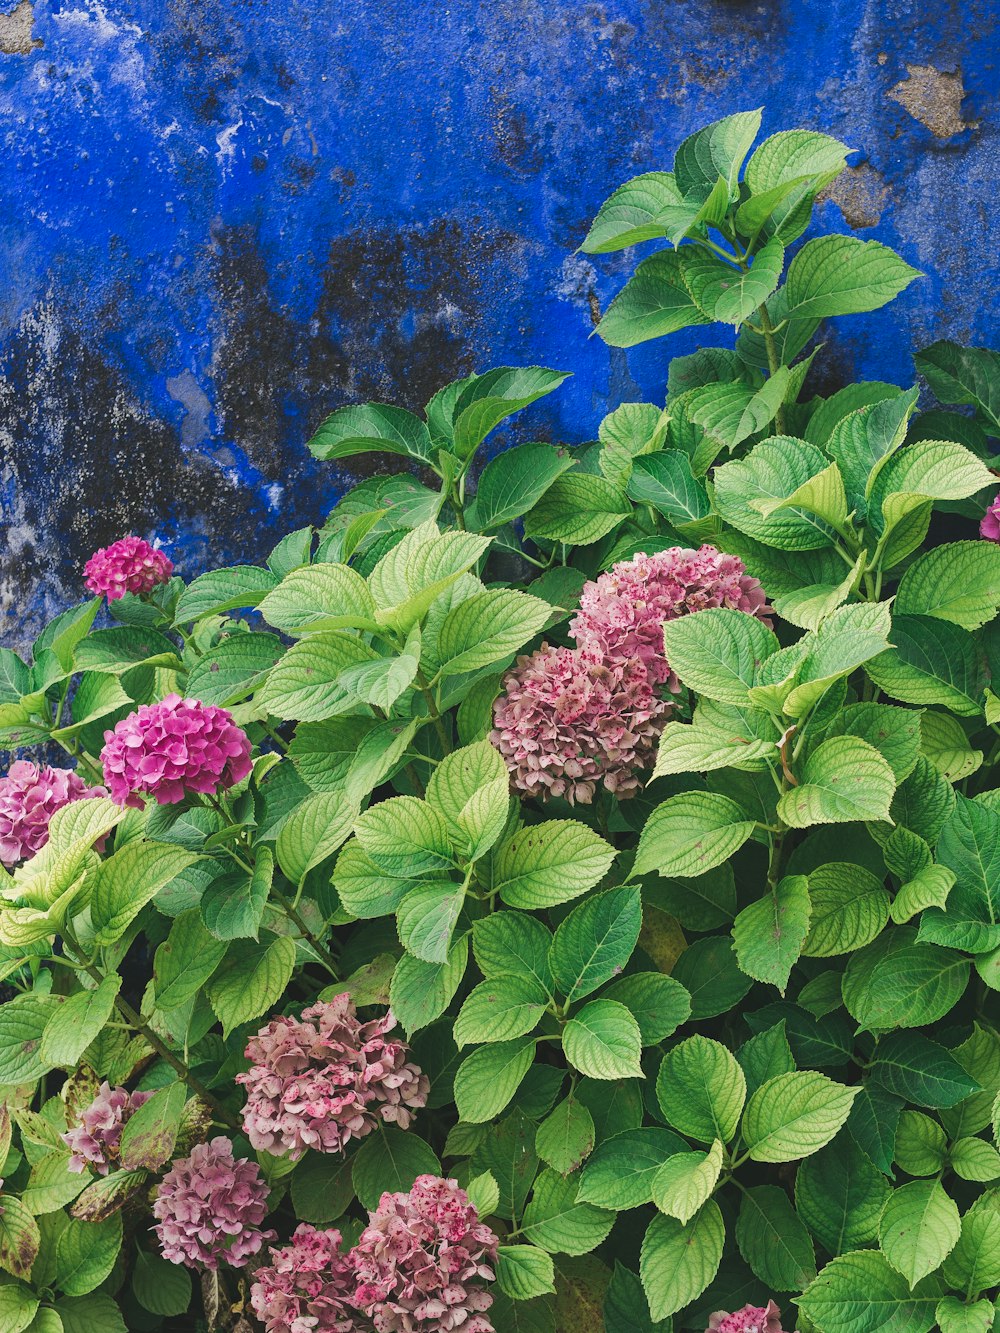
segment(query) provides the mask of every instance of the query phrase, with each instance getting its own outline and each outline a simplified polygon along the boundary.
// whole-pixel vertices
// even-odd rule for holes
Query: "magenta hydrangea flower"
[[[979,531],[982,538],[994,542],[1000,542],[1000,494],[998,494],[990,504],[980,523]]]
[[[665,622],[690,613],[714,607],[740,609],[769,623],[765,591],[757,580],[748,575],[740,558],[720,552],[708,544],[695,551],[676,547],[650,555],[638,554],[631,560],[619,563],[583,587],[578,614],[569,628],[579,647],[593,652],[607,665],[642,662],[655,685],[666,684],[674,693],[680,688],[665,659],[662,628]]]
[[[130,1093],[122,1087],[112,1088],[105,1080],[101,1085],[97,1097],[81,1114],[80,1123],[61,1136],[73,1152],[67,1168],[75,1173],[83,1172],[89,1163],[103,1177],[118,1160],[121,1136],[125,1125],[134,1113],[153,1095],[149,1092],[137,1091]]]
[[[717,1312],[710,1317],[707,1333],[782,1333],[780,1311],[772,1299],[765,1308],[755,1307],[749,1304],[735,1313]]]
[[[231,1141],[221,1136],[196,1146],[188,1157],[176,1160],[162,1180],[153,1207],[161,1253],[171,1263],[216,1270],[222,1261],[240,1268],[277,1234],[273,1230],[260,1229],[267,1212],[268,1187],[261,1177],[258,1165],[247,1159],[234,1159]]]
[[[619,797],[631,795],[638,787],[637,771],[651,767],[669,703],[659,698],[639,660],[608,663],[590,649],[583,651],[544,645],[531,656],[522,656],[504,679],[504,692],[494,705],[494,727],[490,739],[506,762],[514,788],[528,795],[541,797],[560,796],[571,802],[591,803],[598,783]]]
[[[246,779],[251,770],[251,746],[248,738],[225,709],[171,694],[159,703],[141,706],[105,734],[105,744],[100,757],[111,796],[118,804],[143,808],[139,793],[150,794],[159,805],[180,802],[187,793],[213,793]]]
[[[341,1152],[350,1140],[368,1135],[381,1121],[409,1128],[413,1110],[426,1104],[430,1081],[410,1059],[406,1042],[384,1038],[396,1025],[391,1013],[362,1024],[347,992],[304,1009],[300,1020],[285,1016],[275,1018],[248,1042],[245,1053],[253,1066],[236,1078],[248,1091],[243,1113],[244,1127],[253,1148],[298,1159],[308,1147],[323,1153]]]
[[[269,1333],[367,1333],[371,1326],[355,1310],[352,1304],[356,1283],[352,1258],[341,1250],[342,1237],[338,1229],[320,1230],[307,1224],[299,1224],[288,1246],[270,1248],[270,1265],[257,1269],[251,1289],[251,1306]]]
[[[91,593],[106,596],[109,602],[121,598],[126,592],[140,595],[147,594],[158,585],[168,582],[173,572],[173,564],[163,552],[156,549],[143,539],[130,535],[96,551],[85,564],[85,585]]]
[[[21,759],[12,763],[6,776],[0,778],[0,864],[13,866],[37,853],[47,843],[49,823],[57,811],[69,803],[83,798],[108,796],[107,790],[100,786],[89,787],[75,770],[40,766]]]
[[[495,1333],[487,1314],[494,1298],[483,1284],[493,1282],[498,1236],[479,1220],[476,1210],[455,1180],[426,1175],[418,1177],[409,1193],[384,1193],[353,1253],[358,1282],[354,1302],[372,1321],[378,1333]]]

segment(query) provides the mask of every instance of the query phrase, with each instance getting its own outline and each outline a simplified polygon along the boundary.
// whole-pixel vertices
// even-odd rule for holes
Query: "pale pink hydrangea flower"
[[[162,1180],[153,1207],[161,1253],[171,1263],[216,1270],[221,1262],[241,1268],[277,1233],[260,1229],[267,1212],[268,1188],[255,1161],[234,1158],[231,1141],[221,1136],[196,1146],[187,1158],[176,1160]]]
[[[21,759],[12,763],[6,776],[0,778],[0,863],[7,866],[15,865],[37,853],[48,842],[48,825],[57,811],[73,801],[86,798],[108,796],[103,786],[89,787],[75,770],[40,766]]]
[[[173,564],[163,552],[156,549],[143,539],[129,535],[94,553],[85,564],[85,585],[91,593],[106,596],[109,602],[121,598],[126,592],[139,595],[148,594],[155,586],[168,582],[173,572]]]
[[[135,1112],[153,1095],[149,1092],[137,1091],[130,1093],[122,1087],[112,1088],[105,1080],[101,1085],[97,1097],[80,1115],[80,1124],[61,1136],[73,1152],[67,1168],[75,1173],[83,1172],[89,1163],[102,1176],[106,1176],[118,1159],[122,1133],[125,1125]]]
[[[270,1248],[270,1265],[257,1268],[251,1288],[251,1305],[268,1333],[369,1333],[371,1327],[352,1306],[356,1283],[352,1258],[341,1250],[341,1233],[336,1229],[320,1230],[307,1224],[299,1224],[288,1246]]]
[[[179,802],[189,793],[213,794],[245,779],[252,769],[250,740],[225,709],[171,694],[159,703],[141,706],[105,734],[105,744],[100,757],[111,796],[118,804],[143,808],[139,793],[150,794],[159,805]]]
[[[736,555],[721,553],[708,544],[696,551],[676,547],[650,555],[639,554],[629,561],[618,563],[582,589],[579,612],[569,626],[578,646],[594,652],[607,664],[630,663],[638,659],[645,666],[653,683],[677,691],[679,685],[664,656],[663,623],[693,612],[716,607],[738,608],[769,623],[765,592],[757,580],[748,575],[741,560]]]
[[[589,648],[583,651],[544,645],[532,655],[522,657],[504,679],[504,692],[494,706],[494,727],[490,739],[506,762],[514,788],[529,796],[566,798],[570,802],[590,803],[599,783],[620,798],[631,794],[639,787],[636,771],[651,767],[669,703],[659,698],[639,660],[609,663]]]
[[[384,1038],[396,1025],[391,1013],[362,1024],[348,992],[305,1008],[300,1019],[284,1016],[275,1018],[248,1042],[245,1054],[253,1066],[236,1080],[247,1088],[247,1102],[243,1110],[244,1127],[253,1148],[298,1159],[308,1147],[328,1154],[342,1151],[350,1140],[368,1135],[381,1121],[409,1128],[413,1110],[426,1104],[430,1081],[410,1060],[406,1042]]]
[[[355,1303],[372,1321],[377,1333],[495,1333],[487,1314],[494,1298],[483,1284],[493,1282],[498,1236],[479,1220],[476,1210],[455,1180],[426,1175],[418,1177],[409,1193],[384,1193],[353,1253],[358,1280]]]
[[[780,1310],[773,1300],[769,1300],[766,1308],[755,1307],[747,1305],[735,1313],[717,1312],[710,1317],[707,1333],[782,1333]]]
[[[979,531],[982,538],[994,542],[1000,542],[1000,494],[998,494],[990,504],[980,523]]]

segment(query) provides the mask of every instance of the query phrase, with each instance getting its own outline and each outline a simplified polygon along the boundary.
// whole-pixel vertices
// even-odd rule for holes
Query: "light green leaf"
[[[680,1153],[669,1158],[658,1171],[653,1182],[653,1200],[658,1210],[686,1224],[708,1200],[716,1186],[722,1166],[723,1144],[716,1139],[707,1152]]]
[[[578,1200],[592,1202],[621,1211],[651,1203],[653,1181],[663,1162],[670,1157],[687,1149],[684,1140],[665,1129],[650,1126],[625,1130],[601,1141],[584,1168],[578,1195]]]
[[[236,1027],[259,1017],[278,1002],[289,983],[296,961],[296,946],[291,936],[265,936],[259,942],[239,939],[230,944],[225,960],[212,977],[207,989],[208,997],[226,1036]]]
[[[829,469],[829,459],[815,446],[789,436],[777,436],[757,445],[745,458],[734,460],[716,469],[714,475],[716,504],[723,517],[742,532],[766,545],[789,551],[813,550],[832,545],[836,535],[829,524],[805,507],[792,504],[784,505],[803,486]],[[774,506],[773,512],[765,516],[760,508],[769,504]]]
[[[641,1038],[637,1022],[625,1006],[615,1001],[600,999],[589,1002],[568,1021],[563,1030],[563,1049],[569,1063],[586,1076],[601,1080],[643,1077],[640,1062]]]
[[[906,1184],[892,1192],[885,1205],[879,1225],[879,1246],[894,1268],[903,1275],[912,1288],[922,1279],[938,1268],[957,1243],[961,1227],[958,1209],[937,1180],[918,1180]]]
[[[609,870],[617,852],[605,840],[576,820],[550,820],[521,829],[503,843],[496,854],[492,889],[511,907],[527,909],[546,908],[571,900],[595,886]]]
[[[683,1224],[675,1219],[658,1214],[650,1223],[643,1241],[640,1260],[640,1273],[652,1319],[665,1319],[691,1303],[706,1289],[718,1270],[725,1242],[725,1226],[717,1204],[710,1199],[689,1223]]]
[[[866,868],[855,863],[831,862],[820,866],[808,876],[812,913],[809,933],[803,948],[803,955],[815,957],[830,957],[852,952],[870,943],[884,928],[889,918],[890,900],[882,881]]]
[[[741,911],[734,922],[733,937],[737,957],[741,970],[756,980],[776,986],[783,996],[792,969],[802,950],[811,923],[810,881],[803,875],[786,876],[765,896]]]
[[[812,1324],[828,1333],[928,1333],[933,1326],[940,1287],[931,1283],[913,1293],[906,1281],[878,1251],[862,1250],[835,1257],[808,1287],[798,1302],[801,1312]]]
[[[496,1117],[510,1101],[532,1064],[536,1045],[530,1037],[521,1037],[513,1040],[496,1042],[480,1047],[464,1059],[455,1076],[455,1100],[460,1118],[467,1123],[483,1123]]]
[[[553,1262],[549,1254],[535,1246],[525,1245],[502,1245],[498,1247],[496,1265],[497,1283],[501,1290],[515,1301],[524,1301],[543,1294],[555,1292]]]
[[[279,585],[266,595],[257,608],[266,621],[287,634],[298,635],[353,626],[369,627],[375,621],[375,604],[365,579],[355,570],[345,564],[319,563],[298,568],[285,576]]]
[[[685,280],[697,303],[712,320],[739,326],[763,304],[776,288],[784,265],[784,247],[779,240],[773,239],[763,245],[753,258],[752,266],[744,273],[710,254],[692,249],[690,253],[697,256],[698,262],[693,264],[689,256],[685,272]]]
[[[534,978],[509,974],[485,981],[473,989],[465,1001],[455,1022],[454,1039],[459,1048],[470,1043],[507,1041],[531,1032],[541,1017],[547,1002],[546,992]]]
[[[360,639],[346,632],[327,632],[302,640],[290,649],[271,671],[263,688],[257,694],[256,701],[269,712],[278,717],[310,722],[324,721],[357,706],[354,696],[341,684],[341,677],[346,668],[377,661],[377,654]]]
[[[773,756],[776,751],[776,729],[773,738],[758,739],[737,734],[730,730],[704,722],[688,723],[668,722],[661,733],[653,777],[692,772],[704,772],[727,767],[759,767],[757,761]]]
[[[986,672],[981,652],[972,635],[961,627],[931,616],[897,616],[893,618],[891,637],[894,646],[866,664],[867,675],[890,697],[912,704],[942,704],[961,716],[976,716],[982,712]]]
[[[969,959],[952,949],[915,941],[912,928],[903,927],[877,938],[871,945],[852,955],[844,974],[843,995],[846,1008],[862,1027],[875,1031],[904,1027],[921,1027],[939,1020],[957,1003],[967,986],[970,967]]]
[[[736,705],[745,705],[759,664],[779,650],[779,644],[772,632],[757,618],[741,611],[721,607],[713,608],[666,622],[664,626],[665,652],[670,665],[685,685],[710,699]]]
[[[566,542],[576,545],[589,545],[599,540],[633,512],[623,490],[603,478],[576,469],[559,476],[525,517],[524,528],[526,537]]]
[[[390,988],[391,1009],[409,1035],[430,1024],[442,1014],[454,996],[464,976],[468,959],[468,935],[464,934],[453,940],[446,964],[430,964],[406,954],[401,958],[393,973]]]
[[[114,944],[145,905],[179,874],[200,858],[180,847],[155,842],[135,842],[128,844],[101,863],[94,877],[91,901],[91,917],[94,940],[99,945]]]
[[[710,505],[705,487],[693,474],[689,457],[678,449],[667,449],[636,458],[627,484],[627,494],[633,501],[652,505],[674,525],[699,522],[710,513]]]
[[[573,465],[572,455],[549,444],[529,443],[504,451],[486,465],[479,480],[472,515],[477,531],[490,532],[520,517],[536,504],[559,475]]]
[[[711,188],[721,176],[730,194],[735,190],[741,166],[760,128],[762,112],[758,110],[731,114],[695,132],[682,141],[677,151],[674,162],[674,172],[678,187],[685,196],[691,190],[700,187]]]
[[[571,1095],[561,1100],[537,1129],[535,1147],[539,1158],[561,1174],[568,1175],[577,1171],[591,1154],[595,1145],[595,1125],[590,1111]]]
[[[831,316],[865,312],[879,308],[890,301],[921,274],[887,247],[877,242],[841,235],[828,235],[808,241],[797,254],[790,265],[786,284],[788,305],[796,317],[826,318]]]
[[[490,589],[463,601],[448,613],[438,635],[436,653],[442,676],[478,670],[513,655],[545,626],[551,615],[551,606],[541,599],[510,589]]]
[[[12,1195],[4,1195],[2,1209],[0,1213],[0,1267],[17,1278],[28,1278],[39,1252],[41,1238],[38,1224],[34,1216],[20,1199]]]
[[[396,454],[426,463],[431,460],[432,442],[427,426],[411,413],[401,408],[376,404],[343,407],[327,417],[308,443],[309,450],[319,459],[336,460],[360,454],[378,452]]]
[[[674,978],[655,972],[637,972],[621,978],[607,987],[603,998],[612,999],[624,1004],[636,1019],[644,1046],[657,1044],[673,1033],[691,1015],[691,999],[685,987]]]
[[[711,323],[710,318],[697,304],[685,281],[685,260],[678,251],[664,250],[652,255],[640,262],[631,278],[607,309],[597,328],[600,337],[611,346],[625,348],[693,326]]]
[[[522,912],[499,911],[473,922],[473,945],[476,964],[487,979],[496,979],[503,976],[512,975],[535,981],[546,995],[551,993],[553,984],[548,959],[553,934],[541,921]]]
[[[768,1081],[752,1095],[743,1116],[742,1127],[743,1138],[752,1160],[773,1163],[798,1160],[816,1152],[832,1139],[846,1121],[858,1089],[841,1085],[815,1071],[799,1071],[782,1074]]]
[[[633,867],[633,874],[641,875],[654,870],[665,876],[697,876],[728,860],[751,836],[755,825],[734,801],[717,793],[687,792],[670,798],[657,807],[649,817],[642,832]]]
[[[946,1296],[938,1304],[935,1311],[935,1320],[942,1333],[990,1333],[994,1325],[996,1310],[992,1301],[984,1298],[967,1305],[955,1296]]]
[[[56,1267],[54,1284],[65,1296],[83,1296],[97,1288],[112,1271],[122,1245],[122,1218],[117,1214],[101,1223],[83,1222],[70,1218],[59,1236],[56,1247]]]
[[[800,784],[786,792],[778,802],[778,815],[789,826],[799,829],[819,824],[874,820],[892,822],[888,811],[897,784],[890,765],[874,747],[854,736],[841,736],[822,742],[801,767]]]
[[[635,948],[642,922],[641,893],[637,887],[609,890],[590,898],[572,910],[556,931],[549,958],[551,970],[556,986],[569,1003],[579,1000],[622,971]]]
[[[584,252],[593,254],[613,252],[652,239],[666,237],[671,230],[670,219],[682,203],[683,198],[672,173],[652,172],[635,177],[617,189],[601,207],[580,249]]]
[[[528,1240],[548,1252],[576,1255],[589,1253],[606,1238],[615,1221],[615,1213],[578,1200],[578,1178],[562,1176],[554,1170],[544,1170],[535,1182],[533,1196],[524,1213],[522,1228]]]
[[[656,1083],[657,1098],[664,1118],[671,1127],[700,1142],[711,1143],[717,1139],[727,1144],[735,1134],[746,1097],[746,1079],[733,1054],[720,1043],[697,1034],[682,1041],[663,1056]]]
[[[96,988],[82,991],[69,997],[53,1015],[42,1033],[41,1058],[47,1065],[75,1071],[85,1050],[101,1031],[111,1016],[122,981],[116,972],[104,978]]]
[[[979,540],[948,543],[925,552],[907,568],[899,584],[895,604],[895,614],[932,616],[973,631],[995,617],[1000,606],[1000,546]]]

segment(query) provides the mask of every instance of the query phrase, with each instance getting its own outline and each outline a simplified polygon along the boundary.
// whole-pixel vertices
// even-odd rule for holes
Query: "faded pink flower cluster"
[[[990,504],[980,523],[980,537],[993,542],[1000,542],[1000,494],[998,494]]]
[[[639,786],[638,773],[652,766],[658,738],[671,706],[662,689],[678,692],[679,684],[664,656],[663,626],[666,621],[712,607],[739,609],[767,621],[769,612],[763,587],[747,573],[740,559],[706,545],[696,551],[675,548],[619,563],[583,588],[579,613],[569,625],[576,649],[543,646],[532,655],[521,657],[504,681],[504,692],[495,704],[491,740],[506,762],[514,789],[532,797],[563,797],[572,803],[592,801],[598,784],[619,797],[631,795]]]
[[[354,1333],[367,1333],[371,1326],[358,1315],[352,1305],[356,1284],[352,1255],[341,1250],[342,1235],[337,1229],[319,1230],[307,1224],[300,1224],[287,1246],[270,1248],[270,1265],[257,1269],[251,1289],[251,1305],[268,1333]]]
[[[80,1115],[80,1124],[61,1136],[73,1152],[67,1167],[72,1172],[83,1172],[88,1164],[92,1165],[99,1175],[106,1176],[118,1159],[122,1133],[125,1125],[135,1112],[153,1095],[149,1092],[137,1091],[130,1093],[122,1087],[111,1088],[105,1080],[101,1085],[97,1097]]]
[[[107,796],[106,788],[99,786],[89,787],[75,770],[36,765],[27,761],[19,760],[12,763],[6,776],[0,778],[0,863],[7,866],[15,865],[37,853],[48,842],[48,826],[55,813],[67,804],[83,798]]]
[[[253,1067],[236,1078],[248,1091],[243,1113],[244,1127],[253,1148],[298,1159],[308,1147],[323,1153],[341,1152],[350,1140],[368,1135],[381,1120],[407,1129],[414,1109],[425,1106],[430,1085],[426,1076],[408,1059],[409,1049],[404,1041],[384,1039],[395,1026],[395,1018],[388,1011],[382,1018],[362,1024],[348,992],[305,1008],[300,1019],[278,1016],[251,1038],[245,1052]]]
[[[352,1254],[359,1284],[354,1297],[355,1305],[371,1318],[377,1333],[446,1333],[459,1329],[464,1333],[495,1333],[486,1313],[494,1299],[482,1284],[494,1280],[498,1236],[480,1221],[476,1210],[456,1181],[427,1175],[418,1177],[409,1193],[385,1193]]]
[[[96,551],[85,564],[85,585],[91,593],[106,596],[109,602],[121,598],[126,592],[140,595],[150,593],[155,586],[169,581],[173,572],[173,564],[167,556],[144,540],[130,535]]]
[[[769,1300],[766,1308],[755,1307],[747,1305],[735,1313],[716,1312],[710,1318],[706,1333],[782,1333],[780,1310],[773,1300]]]
[[[216,1270],[222,1261],[239,1268],[260,1251],[264,1243],[276,1237],[275,1231],[260,1229],[267,1212],[269,1190],[256,1163],[244,1158],[234,1159],[231,1141],[222,1136],[196,1146],[188,1157],[176,1160],[161,1182],[153,1208],[162,1256],[171,1263]]]
[[[225,709],[171,694],[159,703],[141,706],[105,734],[105,744],[100,757],[111,796],[118,804],[143,808],[139,793],[150,794],[159,805],[180,802],[187,793],[213,793],[244,780],[252,770],[250,741]]]

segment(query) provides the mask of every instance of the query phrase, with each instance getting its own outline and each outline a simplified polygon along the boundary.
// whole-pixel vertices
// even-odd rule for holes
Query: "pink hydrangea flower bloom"
[[[360,1022],[350,996],[345,993],[305,1008],[300,1020],[285,1016],[275,1018],[249,1041],[245,1052],[253,1067],[236,1078],[247,1090],[247,1102],[243,1110],[244,1127],[253,1148],[298,1159],[308,1147],[324,1153],[341,1152],[351,1139],[363,1137],[375,1128],[380,1120],[408,1129],[413,1110],[426,1104],[430,1081],[410,1060],[406,1042],[384,1038],[396,1025],[391,1013],[367,1023]]]
[[[988,507],[980,523],[980,537],[993,542],[1000,542],[1000,494],[998,494]]]
[[[167,556],[142,539],[129,535],[94,553],[85,565],[85,585],[91,593],[106,596],[109,602],[121,598],[126,592],[134,594],[147,594],[158,585],[168,582],[173,572],[173,564]]]
[[[88,1164],[92,1165],[99,1175],[106,1176],[118,1159],[121,1136],[125,1125],[138,1108],[153,1095],[149,1092],[137,1091],[130,1093],[122,1087],[111,1088],[108,1082],[103,1081],[96,1098],[80,1115],[80,1124],[61,1136],[73,1152],[67,1168],[75,1173],[83,1172]]]
[[[418,1177],[409,1193],[384,1193],[353,1253],[358,1282],[354,1302],[372,1321],[378,1333],[495,1333],[486,1312],[494,1299],[483,1283],[493,1282],[498,1236],[480,1221],[476,1210],[455,1180],[425,1175]]]
[[[234,1159],[231,1141],[221,1136],[195,1147],[187,1158],[176,1160],[161,1182],[153,1209],[162,1256],[171,1263],[216,1270],[222,1260],[234,1267],[242,1267],[277,1233],[260,1229],[267,1212],[268,1187],[261,1177],[258,1165],[246,1159]]]
[[[646,668],[654,685],[666,684],[675,693],[679,686],[665,659],[662,628],[666,621],[708,608],[721,607],[743,610],[769,623],[765,592],[758,581],[747,574],[740,558],[720,552],[708,544],[695,551],[676,547],[648,556],[640,553],[630,561],[618,563],[581,591],[580,610],[569,626],[578,646],[594,652],[606,665],[630,663],[638,659]]]
[[[504,679],[504,692],[494,705],[494,728],[490,738],[505,760],[515,789],[534,797],[562,796],[571,802],[591,803],[598,783],[619,797],[631,795],[639,785],[635,772],[651,766],[669,704],[658,697],[640,660],[608,662],[590,648],[583,651],[544,645],[531,656],[522,656]]]
[[[707,1333],[782,1333],[780,1311],[772,1299],[765,1308],[755,1307],[748,1305],[735,1313],[717,1312],[710,1317]]]
[[[359,1316],[351,1304],[356,1285],[353,1262],[349,1255],[341,1251],[341,1233],[337,1230],[319,1230],[307,1224],[299,1224],[288,1246],[270,1249],[270,1265],[257,1269],[251,1289],[251,1305],[268,1333],[367,1333],[371,1326]]]
[[[75,770],[36,765],[27,761],[19,760],[12,763],[6,776],[0,778],[0,863],[7,866],[15,865],[37,853],[48,842],[48,826],[55,813],[67,804],[83,798],[107,796],[108,792],[101,786],[89,787]]]
[[[141,706],[105,734],[105,744],[100,757],[111,796],[118,804],[143,808],[139,793],[150,794],[159,805],[180,802],[187,793],[213,793],[244,780],[252,770],[250,741],[225,709],[171,694],[159,703]]]

